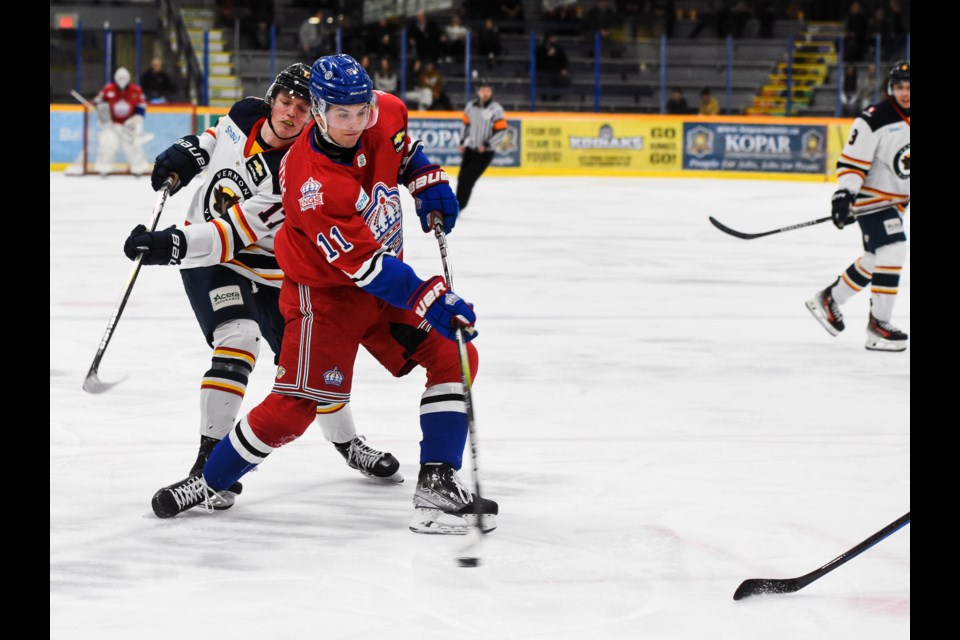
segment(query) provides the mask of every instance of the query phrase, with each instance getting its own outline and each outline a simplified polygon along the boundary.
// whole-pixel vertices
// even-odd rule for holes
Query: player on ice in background
[[[145,157],[140,139],[143,135],[146,110],[146,101],[140,86],[130,82],[130,73],[125,67],[119,67],[114,73],[114,81],[105,85],[93,99],[100,127],[95,168],[101,175],[107,175],[113,172],[113,166],[118,150],[122,148],[129,165],[130,174],[139,176],[148,172],[151,168]]]
[[[869,285],[871,294],[871,310],[866,330],[867,336],[865,347],[870,350],[889,351],[905,351],[909,337],[890,323],[902,268],[907,254],[906,237],[903,227],[903,213],[910,201],[910,63],[902,61],[896,63],[889,73],[886,99],[868,107],[855,119],[850,135],[837,164],[838,189],[832,197],[832,216],[834,224],[842,230],[854,215],[861,231],[864,251],[832,284],[806,303],[809,310],[831,335],[835,336],[846,328],[839,306]]]
[[[310,119],[309,66],[298,62],[281,72],[269,88],[264,99],[249,97],[238,101],[218,123],[201,134],[184,136],[157,157],[151,181],[157,191],[172,172],[181,179],[174,193],[205,169],[207,176],[190,203],[184,228],[170,227],[162,231],[148,232],[142,224],[133,229],[123,248],[130,260],[143,253],[143,265],[179,265],[184,287],[208,344],[213,350],[212,361],[200,384],[200,451],[190,473],[199,472],[212,449],[235,425],[249,378],[258,359],[262,336],[275,354],[279,354],[284,322],[277,302],[283,275],[274,256],[274,239],[285,218],[278,179],[280,161]],[[325,438],[333,443],[349,465],[369,477],[402,483],[398,461],[392,455],[369,447],[357,433],[349,406],[335,399],[316,402],[313,409]],[[218,497],[215,509],[229,508],[240,484]]]
[[[421,466],[413,499],[414,515],[409,528],[418,533],[463,534],[476,521],[475,506],[481,506],[484,530],[496,528],[497,503],[471,494],[458,478],[468,431],[467,412],[456,334],[461,327],[468,341],[478,335],[472,330],[476,317],[470,305],[453,293],[440,275],[422,281],[403,260],[403,230],[399,183],[405,184],[414,199],[423,232],[430,232],[436,218],[448,233],[453,229],[459,209],[445,172],[425,156],[420,143],[409,139],[407,108],[398,97],[374,90],[368,73],[350,55],[321,56],[313,65],[310,84],[313,120],[282,162],[280,179],[287,219],[277,236],[276,254],[285,276],[279,300],[286,324],[277,379],[272,392],[215,447],[201,472],[158,491],[151,504],[157,517],[169,517],[204,503],[259,465],[273,451],[299,437],[309,425],[316,402],[349,402],[356,356],[361,345],[397,378],[419,366],[426,370],[426,387],[420,398]],[[471,371],[476,371],[479,356],[472,342],[466,345]]]
[[[493,88],[489,81],[482,79],[477,84],[477,98],[467,104],[462,118],[464,126],[459,147],[462,158],[457,184],[456,195],[461,211],[466,208],[474,186],[494,158],[496,145],[506,136],[508,127],[502,106],[493,99]]]

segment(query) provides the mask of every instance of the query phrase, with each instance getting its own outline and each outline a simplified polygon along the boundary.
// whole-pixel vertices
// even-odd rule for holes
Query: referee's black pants
[[[464,151],[457,184],[456,195],[461,211],[465,209],[470,198],[474,185],[493,160],[495,152],[490,150],[481,153],[474,149],[467,147]]]

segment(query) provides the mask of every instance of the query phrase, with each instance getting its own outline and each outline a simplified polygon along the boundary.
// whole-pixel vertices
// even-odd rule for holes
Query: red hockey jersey
[[[131,82],[122,90],[115,83],[111,82],[104,86],[94,99],[95,104],[105,103],[109,105],[112,121],[122,125],[127,119],[136,114],[144,115],[146,110],[146,102],[141,87]]]
[[[357,150],[350,163],[339,162],[320,150],[316,141],[316,123],[310,123],[285,156],[280,166],[280,183],[286,220],[276,237],[275,252],[282,271],[293,281],[313,287],[344,286],[363,286],[379,274],[381,253],[389,253],[402,259],[403,245],[402,214],[398,180],[411,143],[407,130],[408,118],[406,106],[395,96],[377,91],[379,114],[376,124],[361,135]]]

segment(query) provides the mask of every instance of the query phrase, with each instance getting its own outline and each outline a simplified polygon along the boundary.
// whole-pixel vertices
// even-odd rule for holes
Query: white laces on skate
[[[215,495],[213,491],[209,489],[202,475],[192,479],[187,483],[182,486],[169,489],[180,510],[184,510],[193,504],[198,502],[198,498],[202,499],[199,503],[203,506],[206,511],[211,512],[215,509],[211,500],[211,495]]]
[[[349,462],[356,464],[358,468],[367,469],[371,469],[375,466],[382,456],[382,452],[373,449],[365,444],[363,436],[356,436],[352,442],[349,451]]]
[[[460,501],[466,504],[470,504],[472,501],[472,495],[462,482],[454,470],[451,474],[454,481],[455,488],[459,494]]]

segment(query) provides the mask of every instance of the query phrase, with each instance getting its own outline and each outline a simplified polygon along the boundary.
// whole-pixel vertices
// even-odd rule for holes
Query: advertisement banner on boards
[[[827,128],[822,125],[799,125],[719,123],[688,123],[683,124],[683,169],[714,171],[798,173],[821,174],[826,173],[827,147]]]
[[[459,166],[461,162],[459,146],[463,124],[461,119],[433,119],[409,118],[409,137],[423,141],[425,155],[440,166]],[[518,167],[520,163],[520,121],[507,119],[508,128],[507,135],[496,148],[496,153],[490,166],[496,167]]]
[[[549,119],[526,118],[523,122],[523,145],[522,164],[524,168],[575,170],[591,173],[631,172],[665,170],[673,171],[681,169],[680,124],[659,120],[655,122],[620,119],[606,119],[599,116],[595,119],[564,121]]]

